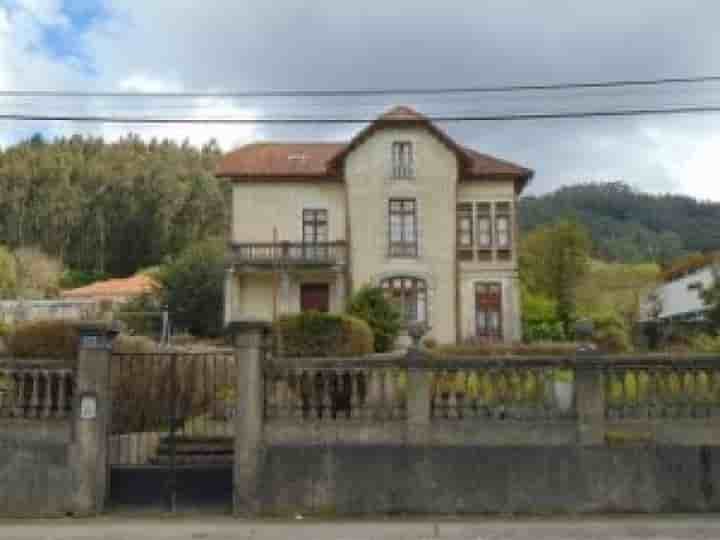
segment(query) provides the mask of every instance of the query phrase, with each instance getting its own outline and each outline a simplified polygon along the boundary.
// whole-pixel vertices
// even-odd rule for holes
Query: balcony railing
[[[267,265],[335,265],[346,264],[346,241],[337,242],[309,243],[281,242],[273,243],[234,243],[230,245],[231,259],[234,264]]]

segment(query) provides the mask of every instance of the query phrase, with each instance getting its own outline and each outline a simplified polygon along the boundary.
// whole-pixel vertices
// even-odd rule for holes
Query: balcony
[[[237,265],[266,266],[334,266],[346,264],[347,247],[345,241],[313,243],[282,242],[272,243],[230,243],[230,262]]]

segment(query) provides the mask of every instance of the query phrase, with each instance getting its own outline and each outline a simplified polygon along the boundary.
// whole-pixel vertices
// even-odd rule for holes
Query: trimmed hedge
[[[59,320],[36,320],[21,323],[16,326],[13,332],[6,337],[7,347],[12,355],[18,357],[45,357],[69,359],[74,359],[77,353],[79,338],[77,323],[73,321]]]
[[[310,311],[299,314],[282,316],[274,325],[274,330],[276,345],[282,349],[279,353],[289,357],[318,357],[363,355],[372,353],[374,349],[373,333],[366,322],[357,318],[346,315],[338,315]]]
[[[501,343],[491,344],[464,344],[458,345],[448,344],[444,344],[431,348],[429,352],[434,356],[442,357],[445,356],[473,356],[482,357],[505,356],[566,356],[575,354],[578,344],[573,342],[540,342],[528,344],[505,344]]]

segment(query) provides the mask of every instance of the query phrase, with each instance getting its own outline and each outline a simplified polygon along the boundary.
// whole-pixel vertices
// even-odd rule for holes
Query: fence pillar
[[[70,458],[73,475],[74,493],[74,509],[77,514],[95,514],[103,511],[106,493],[107,473],[107,431],[111,413],[110,390],[108,386],[112,341],[117,332],[106,322],[89,322],[79,325],[79,343],[73,413],[73,441]]]
[[[263,446],[263,375],[262,366],[264,338],[269,328],[269,323],[257,320],[233,321],[228,328],[233,340],[237,362],[237,413],[235,418],[234,475],[234,511],[236,515],[251,515],[259,512],[258,486]]]
[[[431,397],[431,383],[432,371],[420,368],[419,364],[424,360],[424,356],[416,347],[409,347],[406,357],[408,366],[407,397],[407,420],[408,440],[409,444],[425,444],[430,433]]]
[[[575,371],[575,387],[578,429],[578,444],[585,446],[605,444],[605,390],[602,370],[588,362],[591,365],[583,365],[581,357]]]

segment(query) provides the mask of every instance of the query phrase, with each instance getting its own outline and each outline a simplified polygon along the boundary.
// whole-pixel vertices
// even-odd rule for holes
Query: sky
[[[712,0],[582,2],[566,0],[449,0],[429,3],[405,0],[366,0],[357,3],[338,0],[270,0],[0,0],[0,89],[165,92],[226,92],[250,90],[290,90],[453,87],[659,78],[720,74],[720,3]],[[577,182],[622,180],[643,191],[684,194],[720,202],[720,114],[452,124],[440,126],[460,143],[536,170],[529,193],[537,194]],[[716,84],[539,93],[321,98],[221,98],[145,99],[0,97],[0,112],[57,113],[201,117],[332,116],[375,117],[393,105],[407,104],[428,115],[514,113],[704,105],[720,105],[720,85]],[[116,139],[131,131],[145,137],[167,137],[201,144],[215,137],[225,151],[254,140],[346,140],[362,126],[173,125],[159,126],[4,121],[0,123],[0,145],[6,146],[39,132],[49,137],[81,132]]]

